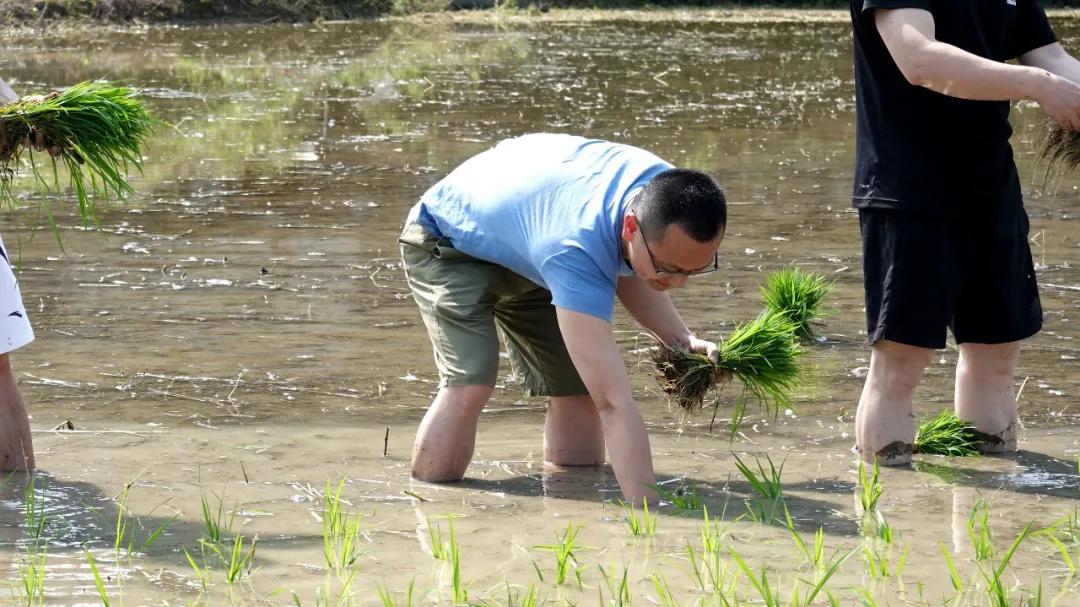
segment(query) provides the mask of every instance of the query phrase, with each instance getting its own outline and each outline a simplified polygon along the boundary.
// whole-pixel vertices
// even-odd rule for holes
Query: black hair
[[[643,228],[651,236],[659,237],[669,225],[677,224],[696,242],[710,242],[721,234],[726,225],[726,200],[722,188],[713,177],[701,171],[691,169],[673,168],[657,174],[642,190],[633,204],[633,209]]]

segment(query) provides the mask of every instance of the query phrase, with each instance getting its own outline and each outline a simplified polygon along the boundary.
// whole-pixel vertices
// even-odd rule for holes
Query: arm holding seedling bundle
[[[659,338],[666,344],[705,354],[715,362],[718,358],[718,347],[716,343],[698,338],[690,331],[672,302],[668,293],[650,288],[645,281],[637,277],[620,277],[617,284],[616,294],[623,305],[636,321]],[[720,383],[730,380],[730,372],[717,368],[713,378],[713,383]]]
[[[650,288],[645,281],[637,277],[619,277],[616,293],[620,301],[635,320],[670,346],[678,346],[691,351],[707,354],[711,359],[716,360],[718,352],[716,343],[697,338],[689,329],[675,307],[668,293]]]
[[[571,358],[587,388],[599,414],[610,461],[624,496],[630,503],[641,504],[643,499],[654,505],[659,497],[652,487],[656,484],[649,441],[643,419],[633,397],[626,369],[608,322],[593,316],[556,307],[557,316],[561,333]]]
[[[1024,66],[1041,69],[1076,83],[1080,83],[1080,62],[1066,51],[1060,43],[1055,42],[1033,50],[1020,56],[1018,61]]]
[[[963,99],[1004,101],[1026,99],[1036,101],[1054,120],[1067,127],[1080,130],[1080,84],[1043,66],[1010,64],[983,58],[936,39],[935,23],[932,14],[925,9],[875,9],[875,25],[895,63],[908,82],[947,95]]]

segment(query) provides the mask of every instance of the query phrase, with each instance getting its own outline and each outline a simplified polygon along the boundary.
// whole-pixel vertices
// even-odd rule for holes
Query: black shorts
[[[865,297],[869,343],[884,339],[913,346],[938,349],[945,347],[947,326],[958,343],[1004,344],[1021,340],[1037,333],[1042,327],[1042,311],[1028,239],[1029,221],[1023,207],[1018,208],[959,217],[934,217],[886,209],[859,209],[863,252]]]

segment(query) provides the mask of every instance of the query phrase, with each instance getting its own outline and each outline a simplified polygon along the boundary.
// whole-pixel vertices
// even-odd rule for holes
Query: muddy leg
[[[913,412],[913,395],[933,354],[933,350],[910,346],[886,340],[881,340],[874,344],[870,368],[861,396],[856,415],[856,444],[861,457],[869,463],[876,457],[880,465],[901,465],[910,463],[915,432],[915,422]]]
[[[411,469],[413,478],[431,482],[447,482],[461,479],[472,458],[478,419],[493,391],[493,386],[473,385],[467,386],[442,387],[419,426],[413,450]]]
[[[995,345],[970,343],[959,344],[960,355],[956,373],[955,388],[955,411],[957,416],[972,423],[983,434],[980,449],[984,452],[998,452],[1015,451],[1017,444],[1018,411],[1013,383],[1021,345],[1015,342]]]
[[[552,397],[547,413],[544,434],[544,460],[549,463],[561,466],[595,466],[605,462],[605,444],[599,415],[593,401],[588,395],[567,397]]]
[[[27,412],[10,365],[9,355],[3,353],[0,357],[0,470],[8,471],[17,470],[34,470],[35,464],[30,427]]]

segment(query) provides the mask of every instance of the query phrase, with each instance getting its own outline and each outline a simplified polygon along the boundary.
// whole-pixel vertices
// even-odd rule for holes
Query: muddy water
[[[676,299],[691,326],[715,339],[757,312],[761,273],[794,262],[837,279],[824,339],[806,354],[809,381],[791,410],[773,419],[754,414],[732,443],[701,414],[686,420],[669,408],[644,370],[633,376],[663,484],[693,486],[726,531],[725,541],[791,599],[792,587],[816,578],[785,529],[741,519],[753,490],[736,470],[731,453],[783,462],[784,493],[795,527],[809,541],[820,526],[828,557],[861,547],[852,444],[854,407],[866,365],[856,216],[849,208],[853,122],[849,32],[842,15],[807,22],[777,14],[763,21],[687,18],[670,21],[413,22],[145,30],[7,36],[0,71],[21,90],[37,90],[99,76],[142,85],[154,113],[166,122],[151,144],[135,200],[100,212],[101,231],[85,231],[69,216],[61,217],[64,256],[30,210],[5,213],[3,239],[21,258],[21,285],[39,339],[12,357],[33,417],[40,472],[34,487],[47,519],[46,603],[100,603],[85,553],[93,554],[112,604],[246,604],[336,601],[344,582],[326,569],[320,520],[324,486],[346,476],[342,496],[364,518],[351,600],[375,603],[377,586],[401,593],[413,579],[424,601],[451,601],[452,574],[430,557],[429,519],[446,534],[453,518],[470,599],[506,603],[506,582],[520,590],[535,582],[551,600],[594,605],[611,597],[598,565],[626,582],[636,603],[658,599],[651,577],[659,571],[681,605],[700,595],[685,545],[700,553],[700,515],[662,508],[653,539],[631,537],[610,471],[549,471],[541,462],[542,401],[523,400],[507,375],[481,422],[476,457],[465,482],[439,487],[409,480],[408,459],[413,433],[436,383],[429,347],[397,262],[395,239],[406,211],[422,191],[462,160],[504,137],[540,130],[580,133],[638,144],[678,164],[716,171],[733,204],[719,273],[692,282]],[[872,576],[860,551],[844,562],[827,586],[843,605],[863,591],[883,604],[938,603],[954,595],[942,550],[948,551],[970,592],[959,603],[985,604],[987,561],[977,561],[967,534],[968,514],[984,499],[998,559],[1028,520],[1041,529],[1075,509],[1079,495],[1076,395],[1080,393],[1080,350],[1072,318],[1080,312],[1080,179],[1044,184],[1031,156],[1040,113],[1026,105],[1014,114],[1047,326],[1026,348],[1019,375],[1024,430],[1017,456],[958,460],[923,457],[914,468],[883,471],[880,507],[898,537],[881,551],[892,576]],[[1023,543],[1002,578],[1015,595],[1042,586],[1045,604],[1075,605],[1074,581],[1058,551],[1044,538]],[[230,534],[259,538],[254,570],[230,588],[215,557],[200,555],[201,499],[236,515]],[[27,563],[26,477],[13,476],[0,492],[0,554],[14,584]],[[920,414],[949,408],[954,349],[939,354],[917,399]],[[581,526],[575,553],[581,576],[556,589],[553,553],[544,549],[570,524]],[[134,556],[115,550],[117,519],[127,482],[126,519],[137,540]],[[636,327],[621,315],[616,328],[632,369],[638,364]],[[207,594],[183,553],[214,568]],[[1080,43],[1080,21],[1057,21],[1063,39]],[[743,598],[755,595],[745,576],[731,584]],[[148,548],[138,544],[170,520],[172,525]],[[68,419],[77,431],[50,431]]]

